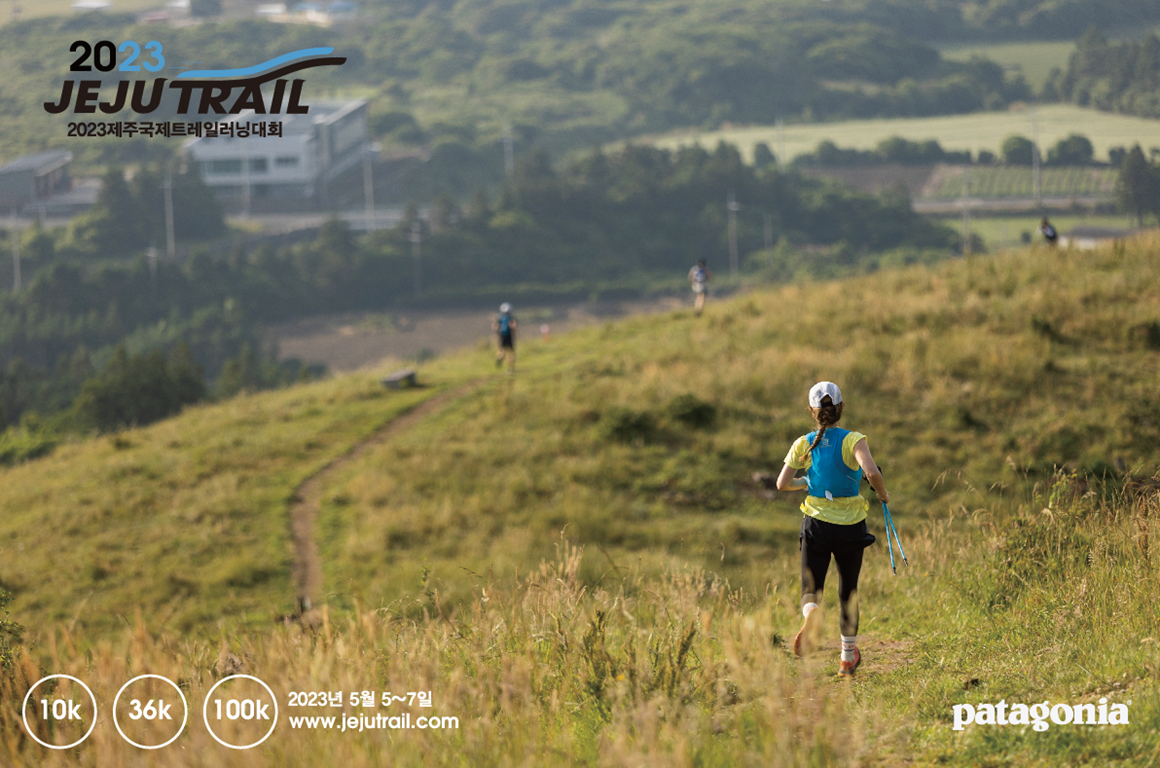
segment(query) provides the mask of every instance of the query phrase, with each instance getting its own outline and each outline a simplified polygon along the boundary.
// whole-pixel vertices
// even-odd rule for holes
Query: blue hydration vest
[[[835,427],[826,430],[820,443],[810,454],[811,462],[806,475],[808,494],[814,497],[827,497],[827,490],[832,498],[859,496],[859,486],[862,476],[862,469],[851,470],[843,461],[842,450],[844,440],[850,431]],[[806,439],[812,444],[817,431],[807,434]]]
[[[498,319],[499,327],[499,333],[505,336],[510,335],[511,331],[510,325],[511,317],[509,314],[504,313],[499,315]]]

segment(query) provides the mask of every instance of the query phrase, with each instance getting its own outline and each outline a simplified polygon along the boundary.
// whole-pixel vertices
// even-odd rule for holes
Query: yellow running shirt
[[[863,521],[867,516],[869,505],[864,496],[838,497],[831,499],[806,495],[806,499],[801,505],[801,509],[804,514],[826,522],[842,525],[851,525]],[[796,470],[808,469],[811,464],[810,442],[805,435],[794,442],[785,458],[785,464]],[[851,470],[857,470],[859,466],[854,455],[854,447],[861,440],[867,439],[864,434],[852,431],[845,436],[842,446],[842,460]]]

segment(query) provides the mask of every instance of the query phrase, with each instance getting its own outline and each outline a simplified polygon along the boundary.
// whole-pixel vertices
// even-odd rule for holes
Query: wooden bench
[[[417,385],[416,374],[415,370],[411,369],[405,369],[395,372],[382,379],[382,384],[388,388],[395,389],[399,389],[404,386],[413,387]]]

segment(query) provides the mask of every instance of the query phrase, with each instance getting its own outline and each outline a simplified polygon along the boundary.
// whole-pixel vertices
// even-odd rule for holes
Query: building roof
[[[33,171],[38,175],[48,173],[70,162],[73,158],[73,154],[67,150],[60,149],[26,156],[20,158],[0,168],[0,174],[17,173]]]

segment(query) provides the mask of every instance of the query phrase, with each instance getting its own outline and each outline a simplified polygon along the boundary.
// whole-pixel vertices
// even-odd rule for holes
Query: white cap
[[[511,311],[511,307],[510,303],[505,302],[500,305],[499,311],[502,313],[508,313]]]
[[[821,407],[823,398],[827,396],[831,397],[831,402],[836,405],[842,402],[842,397],[841,392],[837,385],[832,382],[826,381],[822,381],[814,385],[809,392],[809,406],[816,408]]]

